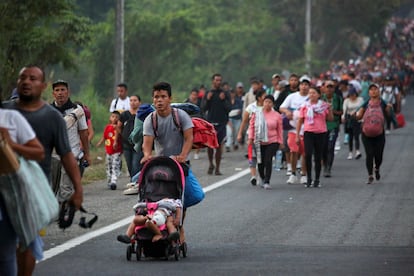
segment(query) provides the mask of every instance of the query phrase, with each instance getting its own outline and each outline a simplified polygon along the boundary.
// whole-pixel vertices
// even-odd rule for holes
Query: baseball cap
[[[348,91],[348,95],[357,95],[358,94],[357,91],[354,87],[355,86],[351,86]]]
[[[304,82],[308,82],[310,84],[311,83],[311,79],[306,75],[303,75],[299,80],[300,83]]]
[[[241,82],[237,82],[236,87],[243,87],[243,83]]]
[[[272,75],[272,79],[276,78],[280,78],[280,75],[276,73]]]
[[[67,89],[68,87],[68,82],[65,81],[61,79],[58,80],[52,83],[52,86],[53,90],[56,86],[60,85],[64,85]]]
[[[380,88],[379,84],[375,83],[371,83],[369,86],[369,89],[373,86],[377,87],[379,89]]]

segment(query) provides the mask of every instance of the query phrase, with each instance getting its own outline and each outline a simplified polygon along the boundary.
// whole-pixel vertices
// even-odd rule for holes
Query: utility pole
[[[306,5],[306,9],[305,28],[306,33],[305,42],[305,57],[306,63],[305,65],[307,74],[311,77],[311,0],[307,0]]]
[[[124,82],[124,0],[116,0],[116,8],[115,25],[116,23],[115,30],[115,41],[114,45],[115,45],[114,49],[115,53],[114,58],[115,56],[114,65],[115,63],[114,89],[119,83]],[[114,90],[115,97],[116,95],[117,97],[115,89]]]

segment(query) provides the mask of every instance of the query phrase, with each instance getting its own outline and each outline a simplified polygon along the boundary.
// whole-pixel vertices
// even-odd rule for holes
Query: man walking
[[[226,92],[221,89],[222,76],[217,73],[212,76],[212,88],[204,97],[202,104],[202,110],[206,115],[206,119],[213,124],[217,132],[217,138],[219,146],[216,150],[214,156],[214,149],[208,147],[208,153],[209,163],[208,174],[212,174],[215,169],[215,175],[223,175],[220,171],[220,165],[222,156],[223,146],[226,136],[226,126],[229,118],[228,115],[231,109],[231,102],[230,95]],[[215,164],[214,166],[213,159],[213,155],[215,158]]]

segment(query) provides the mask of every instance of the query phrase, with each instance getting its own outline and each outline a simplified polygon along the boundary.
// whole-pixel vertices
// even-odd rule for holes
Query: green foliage
[[[0,25],[0,65],[1,63],[0,76],[1,83],[4,87],[4,94],[8,96],[9,91],[14,87],[17,79],[18,70],[23,66],[27,64],[37,64],[44,67],[55,64],[60,64],[67,69],[75,68],[77,65],[74,61],[75,55],[90,38],[89,26],[90,22],[88,18],[76,16],[73,12],[74,6],[71,1],[59,0],[44,0],[40,1],[30,0],[22,1],[6,0],[0,2],[0,15],[2,22]]]

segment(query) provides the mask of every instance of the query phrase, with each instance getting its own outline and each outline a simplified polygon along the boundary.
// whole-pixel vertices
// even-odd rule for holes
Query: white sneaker
[[[290,163],[287,163],[287,170],[286,175],[289,176],[292,174],[292,167]]]
[[[138,185],[135,186],[130,188],[123,191],[123,194],[126,195],[131,195],[138,194]]]
[[[347,159],[350,160],[354,159],[353,158],[353,155],[351,151],[348,155]]]
[[[297,178],[296,175],[292,175],[294,174],[290,175],[289,179],[287,181],[288,184],[295,184],[297,182]]]
[[[300,184],[306,184],[307,182],[307,176],[306,175],[302,175],[300,179]]]
[[[337,140],[335,144],[335,148],[334,149],[335,151],[339,151],[341,148],[340,142]]]
[[[137,185],[136,184],[135,182],[129,182],[131,183],[127,183],[125,186],[126,189],[128,189]]]
[[[270,189],[271,189],[271,188],[270,184],[266,183],[262,186],[262,187],[267,190]]]
[[[199,154],[198,153],[194,153],[193,158],[194,160],[198,160],[199,158]]]

